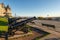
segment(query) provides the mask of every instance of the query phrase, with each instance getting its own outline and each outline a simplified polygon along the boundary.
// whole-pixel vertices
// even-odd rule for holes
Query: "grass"
[[[8,22],[7,18],[3,17],[4,18],[0,17],[0,31],[8,31]]]

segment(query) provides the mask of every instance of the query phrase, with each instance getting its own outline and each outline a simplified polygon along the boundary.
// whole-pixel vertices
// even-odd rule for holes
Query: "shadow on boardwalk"
[[[51,34],[40,29],[33,27],[31,27],[30,30],[35,31],[41,34],[42,34],[42,35],[31,40],[36,40],[36,38],[40,38],[39,39],[49,34]]]

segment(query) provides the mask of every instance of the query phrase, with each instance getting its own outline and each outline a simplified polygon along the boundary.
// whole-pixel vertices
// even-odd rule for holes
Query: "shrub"
[[[48,20],[52,20],[52,18],[48,18]]]

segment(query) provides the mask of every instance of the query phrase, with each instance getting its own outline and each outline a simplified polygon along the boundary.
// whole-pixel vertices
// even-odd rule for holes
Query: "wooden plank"
[[[9,39],[20,38],[18,37],[26,36],[32,34],[32,32],[29,33],[20,35],[15,35],[11,37],[7,38]]]

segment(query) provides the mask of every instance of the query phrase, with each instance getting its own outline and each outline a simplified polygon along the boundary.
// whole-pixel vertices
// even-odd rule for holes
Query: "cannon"
[[[20,22],[16,22],[16,20],[19,20],[19,18],[14,20],[9,20],[9,25],[8,32],[10,35],[14,35],[14,32],[16,32],[17,30],[21,30],[22,26],[24,30],[25,28],[24,32],[27,33],[28,32],[28,28],[24,26],[27,24],[26,23],[30,22],[36,19],[36,17],[31,17],[33,18],[29,18]],[[13,32],[14,29],[15,31]],[[13,24],[13,22],[14,22],[14,23]]]

